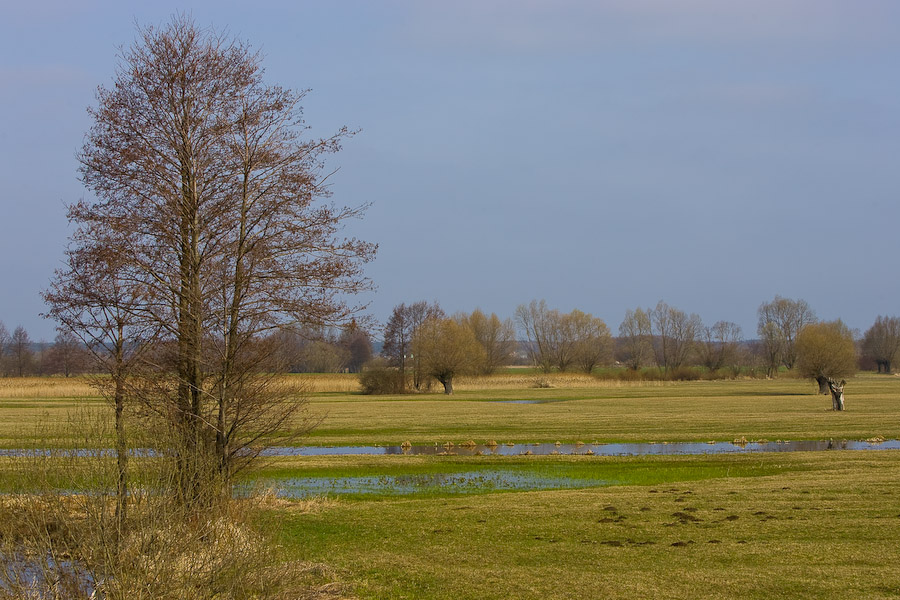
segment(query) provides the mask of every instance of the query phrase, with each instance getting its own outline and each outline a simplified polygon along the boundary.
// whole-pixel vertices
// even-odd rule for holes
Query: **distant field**
[[[900,377],[866,374],[853,378],[846,387],[846,412],[832,413],[829,397],[816,395],[812,383],[798,379],[630,383],[602,381],[583,375],[559,374],[544,376],[502,374],[486,378],[462,379],[451,397],[437,392],[394,396],[365,396],[356,392],[354,375],[292,375],[284,378],[303,397],[309,398],[308,413],[322,422],[304,442],[317,445],[423,444],[494,440],[504,442],[729,441],[737,438],[779,440],[896,438],[900,437]],[[104,402],[86,379],[38,378],[0,380],[0,447],[17,447],[22,441],[43,435],[65,440],[70,415],[81,407],[102,407]],[[551,388],[534,388],[536,376]]]

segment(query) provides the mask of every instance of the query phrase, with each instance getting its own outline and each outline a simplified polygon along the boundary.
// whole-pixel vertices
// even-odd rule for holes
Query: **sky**
[[[364,219],[349,224],[346,233],[379,244],[378,258],[365,270],[378,290],[364,297],[370,314],[383,323],[399,302],[438,301],[448,313],[477,308],[511,318],[517,306],[542,298],[553,308],[591,312],[616,331],[627,310],[665,302],[712,323],[723,319],[741,324],[746,337],[755,337],[757,307],[777,295],[805,299],[822,319],[839,319],[864,332],[878,315],[900,315],[897,230],[900,225],[900,3],[893,0],[582,0],[212,1],[4,0],[0,44],[0,319],[9,331],[22,324],[34,340],[54,338],[54,324],[42,318],[40,293],[62,261],[68,235],[65,205],[90,196],[78,180],[76,155],[91,124],[86,108],[95,104],[96,88],[111,84],[121,49],[133,45],[137,25],[165,25],[175,13],[188,13],[198,25],[226,31],[262,50],[267,82],[310,91],[302,104],[311,135],[325,136],[345,125],[358,131],[330,161],[332,201],[350,206],[372,203]]]

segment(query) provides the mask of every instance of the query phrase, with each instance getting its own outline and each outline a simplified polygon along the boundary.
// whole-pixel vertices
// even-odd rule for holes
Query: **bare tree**
[[[292,323],[336,324],[347,320],[362,307],[348,303],[353,294],[370,287],[360,267],[374,255],[374,245],[338,235],[345,220],[362,216],[365,207],[337,207],[322,200],[327,194],[322,173],[322,156],[338,149],[347,129],[323,140],[305,140],[299,103],[304,94],[264,84],[259,56],[245,44],[199,28],[186,17],[175,17],[167,27],[141,29],[137,44],[123,52],[113,87],[98,90],[98,106],[90,111],[94,122],[80,154],[82,182],[99,198],[95,203],[81,201],[70,208],[70,218],[77,228],[76,243],[93,243],[101,234],[117,254],[122,279],[141,293],[134,310],[139,320],[157,324],[167,352],[160,355],[159,371],[172,376],[171,385],[160,385],[154,401],[158,412],[168,416],[181,435],[185,500],[192,500],[191,485],[211,455],[221,478],[228,482],[236,469],[259,450],[261,440],[284,427],[298,404],[289,402],[261,371],[271,349],[263,338],[267,332]]]
[[[558,350],[554,348],[556,323],[558,312],[549,310],[544,300],[539,301],[533,300],[529,305],[520,305],[516,311],[516,320],[527,341],[528,352],[534,365],[538,366],[545,372],[549,372],[555,364],[558,364]]]
[[[442,319],[447,317],[437,302],[430,304],[426,301],[420,301],[407,305],[402,303],[394,308],[385,328],[385,336],[382,354],[387,358],[392,366],[399,368],[401,374],[405,375],[407,366],[411,366],[413,373],[413,386],[419,390],[425,379],[421,362],[411,349],[411,343],[418,329],[427,319],[434,318]]]
[[[6,367],[6,359],[9,347],[10,339],[10,335],[4,324],[0,320],[0,370],[4,374],[8,374]]]
[[[711,326],[701,327],[700,338],[697,348],[700,355],[701,363],[710,370],[714,372],[726,366],[730,367],[736,364],[742,337],[741,327],[732,322],[720,321]]]
[[[816,315],[805,300],[794,300],[776,295],[773,301],[761,304],[758,310],[758,334],[763,342],[765,353],[770,363],[769,367],[770,375],[774,375],[774,358],[777,357],[779,362],[789,369],[793,368],[797,359],[797,353],[795,347],[796,338],[805,325],[816,321]]]
[[[900,318],[883,316],[878,316],[873,324],[865,333],[862,345],[864,355],[875,362],[879,373],[892,373],[892,364],[900,351]]]
[[[491,374],[497,367],[508,364],[516,348],[515,327],[510,319],[503,321],[493,312],[489,317],[479,309],[475,309],[471,314],[460,316],[457,320],[466,324],[472,331],[476,339],[484,350],[484,362],[480,370],[484,374]]]
[[[342,330],[338,344],[345,350],[347,357],[346,367],[352,373],[359,373],[363,365],[372,358],[372,346],[371,339],[367,331],[360,327],[355,319],[351,319],[351,322]]]
[[[590,314],[576,309],[563,316],[561,322],[565,337],[571,340],[574,362],[579,369],[587,373],[591,373],[595,367],[611,363],[612,357],[612,337],[608,327],[603,320]]]
[[[10,354],[12,361],[14,371],[20,378],[30,372],[34,359],[34,354],[31,347],[32,343],[30,338],[24,327],[20,325],[15,328],[9,342]]]
[[[75,374],[84,372],[88,367],[89,361],[88,350],[81,341],[67,329],[61,329],[57,334],[52,345],[45,353],[45,361],[48,372],[61,374],[68,378]]]
[[[653,357],[652,332],[650,313],[640,308],[633,310],[628,310],[619,328],[619,337],[622,348],[622,361],[633,370],[637,370],[648,363]]]
[[[533,363],[548,372],[554,367],[564,372],[575,365],[588,372],[598,365],[611,360],[612,350],[612,339],[606,324],[600,319],[576,309],[566,314],[554,309],[548,309],[545,301],[533,301],[528,305],[521,305],[517,308],[516,317],[519,324],[528,341],[528,347]]]
[[[128,441],[125,420],[125,409],[136,372],[140,367],[140,358],[157,337],[159,326],[152,321],[139,320],[143,291],[141,287],[125,279],[121,254],[112,250],[100,233],[95,241],[78,231],[67,253],[67,267],[58,270],[43,298],[50,308],[46,316],[57,320],[62,336],[70,346],[79,345],[90,351],[97,371],[109,376],[95,379],[94,384],[113,405],[117,468],[116,537],[123,535],[128,503]]]
[[[698,315],[686,313],[661,301],[650,312],[651,321],[654,327],[656,360],[658,365],[666,372],[671,368],[677,368],[685,364],[692,351],[702,328],[702,323]]]

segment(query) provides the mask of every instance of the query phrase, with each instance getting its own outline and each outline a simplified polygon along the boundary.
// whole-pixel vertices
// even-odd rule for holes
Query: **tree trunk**
[[[821,375],[820,375],[816,377],[816,381],[819,387],[818,393],[826,396],[829,392],[829,379]]]
[[[833,410],[838,411],[844,411],[844,403],[843,390],[845,383],[844,379],[839,384],[828,378],[827,383],[832,396],[833,406]]]
[[[452,377],[442,377],[438,379],[444,388],[444,392],[447,396],[453,394]]]
[[[117,470],[117,487],[115,517],[116,526],[115,537],[115,548],[118,553],[125,530],[128,495],[128,468],[127,441],[125,436],[124,411],[125,394],[123,377],[118,368],[115,377],[115,390],[114,395],[115,415],[116,448]]]

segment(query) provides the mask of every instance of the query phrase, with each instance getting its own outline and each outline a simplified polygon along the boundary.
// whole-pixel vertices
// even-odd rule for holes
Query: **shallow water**
[[[850,440],[809,440],[805,441],[763,441],[743,443],[722,442],[626,443],[596,444],[510,444],[494,446],[478,445],[471,446],[425,445],[407,447],[397,446],[343,446],[327,447],[311,446],[270,448],[263,453],[267,456],[381,455],[452,455],[467,456],[484,455],[507,456],[531,454],[536,455],[551,455],[555,454],[613,456],[730,454],[736,453],[846,450],[900,450],[900,440],[888,440],[880,443]]]
[[[302,477],[279,479],[272,481],[279,496],[291,498],[301,498],[320,495],[373,494],[407,495],[420,494],[438,490],[460,494],[494,491],[537,490],[579,488],[607,485],[613,483],[602,479],[556,477],[500,469],[451,473],[348,477]]]
[[[394,446],[319,446],[275,447],[264,450],[262,456],[391,455],[427,455],[434,456],[447,455],[470,456],[485,455],[504,456],[527,455],[553,455],[557,454],[614,456],[671,455],[735,454],[761,452],[826,451],[831,450],[900,450],[900,439],[877,442],[853,440],[759,441],[742,443],[734,442],[698,442],[555,444],[546,443],[457,446],[452,444],[419,445],[410,447]],[[102,455],[113,456],[113,450],[82,450],[0,449],[0,457],[48,456],[53,455],[68,456],[73,453],[78,456]],[[154,456],[154,451],[147,449],[134,449],[129,452],[134,456]]]

